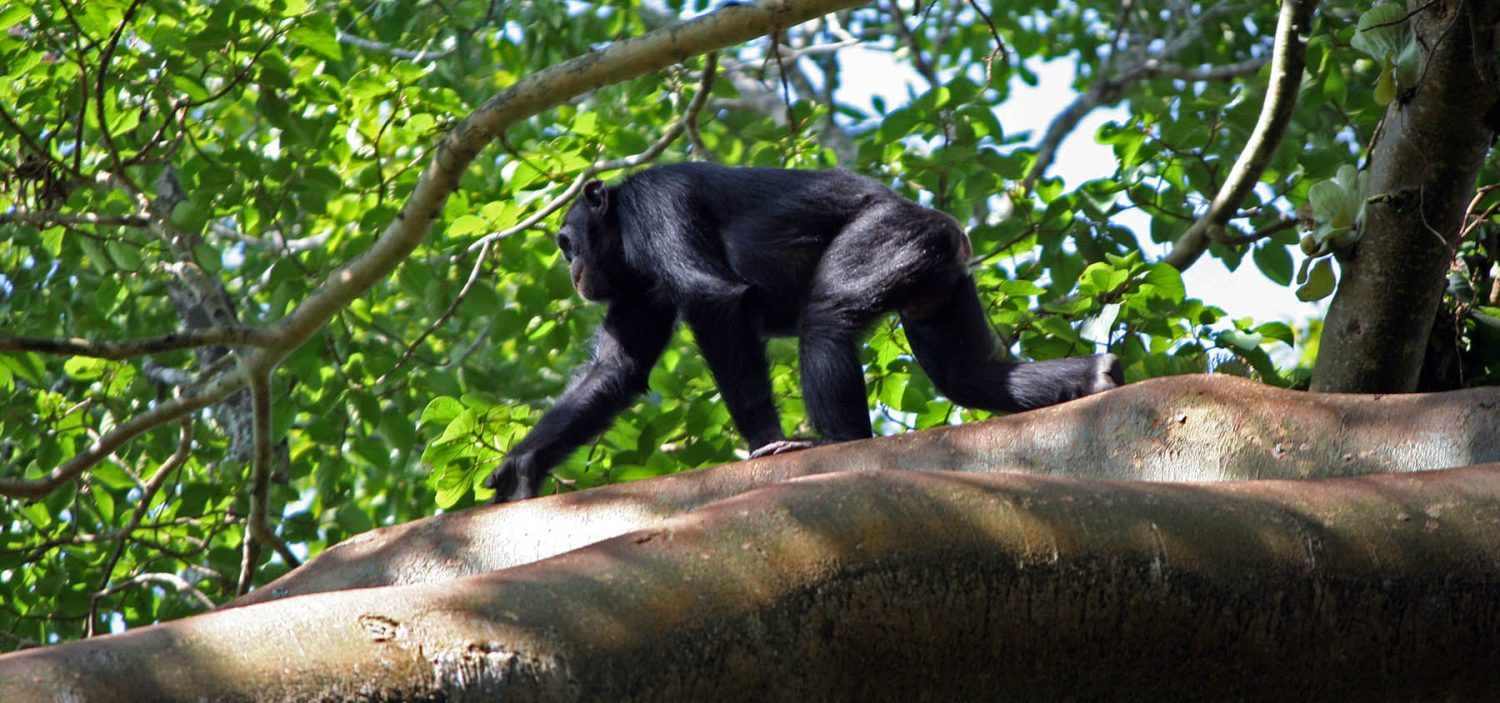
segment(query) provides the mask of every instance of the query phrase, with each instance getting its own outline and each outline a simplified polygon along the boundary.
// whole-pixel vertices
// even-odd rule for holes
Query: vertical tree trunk
[[[1445,275],[1459,240],[1458,234],[1483,161],[1494,140],[1500,76],[1494,60],[1500,10],[1495,4],[1443,0],[1426,4],[1412,0],[1412,24],[1422,48],[1421,80],[1391,103],[1374,140],[1362,240],[1341,261],[1343,277],[1326,318],[1323,341],[1312,381],[1312,390],[1326,392],[1406,392],[1415,390],[1432,323],[1444,290]]]

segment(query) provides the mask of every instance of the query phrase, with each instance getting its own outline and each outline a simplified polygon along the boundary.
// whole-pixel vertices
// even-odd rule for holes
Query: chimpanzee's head
[[[556,236],[556,241],[563,255],[570,265],[571,278],[575,288],[583,298],[593,301],[609,301],[617,294],[625,268],[620,233],[617,221],[611,212],[613,194],[599,180],[593,180],[585,185],[581,197],[570,207]]]

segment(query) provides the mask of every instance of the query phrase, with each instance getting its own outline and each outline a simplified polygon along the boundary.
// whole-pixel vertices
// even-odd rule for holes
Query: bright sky
[[[1299,302],[1291,287],[1280,287],[1264,277],[1247,256],[1237,271],[1229,272],[1220,261],[1206,254],[1183,275],[1188,295],[1222,308],[1232,317],[1251,316],[1258,322],[1277,320],[1301,324],[1307,317],[1322,317],[1322,304]],[[998,110],[998,117],[1007,134],[1030,133],[1029,143],[1035,144],[1051,121],[1076,95],[1070,87],[1074,71],[1072,63],[1065,60],[1044,64],[1027,64],[1040,78],[1036,88],[1014,80],[1010,97]],[[915,73],[892,59],[889,53],[854,47],[840,52],[843,82],[840,99],[854,106],[869,108],[871,96],[880,95],[891,109],[906,103],[911,84],[918,93],[926,87]],[[1119,107],[1095,110],[1066,138],[1048,175],[1060,177],[1071,187],[1091,178],[1107,177],[1113,173],[1114,155],[1109,147],[1096,143],[1093,138],[1100,126],[1109,121],[1121,120],[1128,114]],[[1136,210],[1119,215],[1114,221],[1136,232],[1148,254],[1164,255],[1168,247],[1149,242],[1147,217]],[[1293,251],[1294,259],[1300,264],[1301,251]]]

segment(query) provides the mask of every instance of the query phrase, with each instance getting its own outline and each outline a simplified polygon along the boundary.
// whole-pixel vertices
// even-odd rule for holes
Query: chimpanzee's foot
[[[1085,390],[1085,395],[1112,389],[1124,385],[1123,370],[1119,358],[1111,353],[1096,355],[1094,358],[1096,362],[1095,371],[1091,386]]]
[[[817,446],[835,443],[831,440],[779,440],[762,446],[750,453],[750,459],[793,452]]]

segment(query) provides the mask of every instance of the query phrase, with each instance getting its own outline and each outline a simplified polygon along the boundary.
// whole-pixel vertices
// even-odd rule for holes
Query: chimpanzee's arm
[[[629,299],[612,303],[599,330],[594,358],[524,439],[515,445],[484,485],[497,490],[492,502],[519,500],[535,496],[544,478],[575,449],[599,434],[635,397],[647,390],[649,374],[670,339],[676,316],[672,306],[645,300]]]
[[[741,294],[728,301],[697,305],[685,312],[698,344],[736,426],[745,438],[751,452],[784,438],[779,416],[772,397],[764,342]]]

